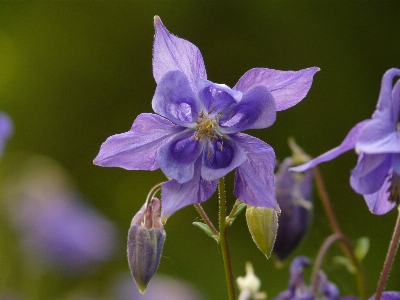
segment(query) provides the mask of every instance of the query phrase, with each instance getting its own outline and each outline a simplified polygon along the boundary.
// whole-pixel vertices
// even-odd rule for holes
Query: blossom
[[[164,219],[177,210],[187,205],[206,201],[216,191],[217,180],[236,168],[234,195],[243,202],[253,206],[268,207],[279,210],[274,194],[273,173],[275,155],[272,147],[258,139],[239,132],[248,129],[259,129],[268,127],[274,123],[277,111],[286,109],[296,104],[305,97],[312,83],[313,76],[319,69],[315,67],[297,71],[281,71],[263,68],[251,69],[244,74],[232,89],[223,84],[216,84],[208,80],[202,56],[198,48],[190,42],[170,34],[157,15],[154,19],[156,31],[153,52],[153,73],[157,86],[152,102],[152,108],[157,114],[144,113],[139,115],[134,122],[130,131],[109,137],[102,145],[94,163],[106,167],[119,167],[131,170],[155,170],[159,168],[171,179],[162,185],[162,215]]]
[[[399,122],[400,104],[400,80],[397,81],[393,88],[393,80],[396,76],[400,76],[400,69],[391,68],[383,75],[380,93],[376,109],[371,118],[363,121],[354,126],[339,146],[321,155],[307,163],[291,169],[293,171],[300,172],[309,169],[322,162],[331,160],[343,153],[354,148],[359,155],[357,165],[351,172],[350,183],[353,189],[358,193],[363,195],[368,207],[372,213],[379,215],[384,214],[391,210],[395,205],[400,203],[400,126]]]
[[[387,291],[383,292],[380,298],[380,300],[399,300],[400,298],[400,292],[396,291]],[[375,296],[373,296],[368,299],[370,300],[374,300],[375,298]]]
[[[273,251],[282,262],[297,246],[305,234],[311,221],[312,204],[311,200],[312,196],[312,171],[308,171],[304,174],[296,174],[289,171],[289,167],[293,166],[293,159],[290,156],[281,163],[275,177],[276,197],[281,210],[279,217],[279,225]]]
[[[6,141],[9,139],[12,134],[13,130],[13,125],[11,119],[4,113],[0,112],[0,156],[2,155],[4,150]]]

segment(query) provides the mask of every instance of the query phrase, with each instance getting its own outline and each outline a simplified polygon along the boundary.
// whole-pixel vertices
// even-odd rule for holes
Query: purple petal
[[[175,36],[169,33],[162,23],[160,17],[156,16],[154,18],[155,31],[156,29],[153,51],[153,75],[157,84],[162,79],[167,72],[177,70],[182,71],[188,78],[191,88],[195,91],[196,82],[197,78],[207,78],[206,72],[202,56],[200,50],[190,42]]]
[[[338,147],[334,148],[327,152],[302,165],[289,169],[295,172],[302,172],[311,168],[323,162],[329,161],[335,158],[345,152],[351,149],[355,146],[359,133],[366,124],[372,120],[364,120],[353,127],[342,142]]]
[[[255,68],[248,71],[241,77],[233,89],[240,91],[244,93],[252,88],[256,86],[263,85],[270,91],[274,98],[276,103],[276,110],[279,111],[287,109],[295,105],[303,99],[307,94],[311,86],[314,74],[321,69],[317,67],[313,67],[297,71],[283,71],[264,68]]]
[[[395,85],[392,91],[392,104],[393,106],[392,117],[395,123],[399,122],[400,112],[400,80],[398,80]]]
[[[231,139],[223,137],[224,138],[216,138],[211,141],[208,141],[204,148],[203,155],[203,163],[201,171],[201,176],[206,180],[212,181],[220,178],[224,176],[231,171],[242,164],[246,161],[246,155],[242,149],[236,145],[235,141]]]
[[[166,144],[159,148],[157,155],[157,161],[164,174],[176,180],[180,183],[184,183],[192,179],[194,172],[194,164],[201,152],[203,147],[199,141],[193,138],[194,131],[190,130],[186,130],[179,134],[178,134]]]
[[[400,154],[398,153],[394,154],[392,154],[392,163],[393,171],[397,173],[399,176],[400,174]]]
[[[382,293],[380,300],[400,300],[400,292],[396,291],[386,291]],[[369,298],[369,300],[373,300],[375,299],[375,295],[373,295],[373,296]]]
[[[198,159],[195,165],[195,172],[193,178],[189,181],[181,184],[175,180],[170,180],[164,183],[162,187],[162,209],[161,218],[165,220],[176,211],[188,205],[199,203],[201,203],[209,199],[215,191],[217,187],[217,181],[205,181],[200,175],[201,159]]]
[[[395,207],[396,206],[396,202],[394,202],[388,201],[389,193],[388,191],[390,187],[391,183],[390,179],[391,179],[392,170],[390,170],[389,173],[390,175],[386,177],[384,182],[381,187],[377,192],[370,194],[366,194],[365,193],[364,198],[369,209],[373,214],[380,215],[385,214]]]
[[[356,166],[351,172],[350,183],[352,187],[357,193],[362,194],[369,194],[374,193],[379,190],[384,182],[390,168],[391,164],[391,155],[383,154],[378,154],[372,155],[361,153],[359,157],[358,162]]]
[[[157,113],[167,118],[176,124],[187,127],[195,122],[198,118],[200,110],[200,104],[190,87],[187,77],[180,71],[171,71],[166,74],[158,84],[152,101],[153,110]]]
[[[247,156],[247,160],[236,169],[235,180],[234,195],[243,202],[251,206],[266,207],[274,209],[278,211],[280,210],[275,197],[274,178],[275,155],[274,151],[269,145],[254,137],[244,134],[239,133],[234,136],[234,140],[245,152]]]
[[[225,110],[228,107],[240,101],[242,97],[242,93],[231,89],[227,86],[222,84],[216,84],[210,81],[202,79],[199,79],[197,82],[198,95],[201,100],[203,106],[206,111],[211,115],[219,114],[220,112]]]
[[[274,98],[266,88],[262,86],[256,86],[244,94],[241,101],[223,113],[220,120],[221,132],[229,134],[234,133],[248,129],[255,129],[268,127],[274,123],[276,118],[276,110]]]
[[[13,132],[13,124],[9,116],[4,113],[0,112],[0,156],[3,153],[6,141],[9,139]]]
[[[94,164],[106,167],[119,167],[130,170],[154,170],[159,168],[156,158],[156,153],[159,147],[168,141],[172,137],[184,128],[175,125],[166,119],[154,114],[145,113],[138,116],[134,122],[130,131],[124,133],[111,136],[103,143],[97,156],[94,161]]]

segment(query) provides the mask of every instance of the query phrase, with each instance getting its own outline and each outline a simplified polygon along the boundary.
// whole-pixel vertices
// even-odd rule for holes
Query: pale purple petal
[[[393,107],[392,116],[394,122],[396,123],[400,121],[399,119],[400,117],[400,80],[398,80],[395,85],[392,91],[392,103]]]
[[[111,136],[103,143],[97,156],[94,161],[94,164],[106,167],[119,167],[130,170],[154,170],[159,168],[156,158],[157,149],[184,128],[175,125],[166,119],[154,114],[145,113],[138,116],[134,122],[130,131],[124,133]]]
[[[221,132],[229,134],[234,133],[248,129],[256,129],[268,127],[274,123],[276,118],[276,110],[274,98],[266,88],[262,86],[256,86],[244,94],[241,101],[237,104],[232,106],[221,114],[220,124]]]
[[[201,176],[206,180],[212,181],[220,178],[224,176],[231,171],[242,164],[247,160],[246,155],[242,149],[238,147],[233,139],[223,137],[210,140],[205,146],[203,152],[203,162],[201,170]]]
[[[380,189],[376,192],[371,194],[366,194],[365,193],[364,198],[369,209],[373,214],[380,215],[385,214],[388,212],[396,206],[396,202],[387,201],[390,193],[388,191],[391,185],[391,180],[390,182],[392,171],[390,169],[389,173]]]
[[[350,183],[352,187],[357,193],[362,194],[369,194],[374,193],[379,190],[384,182],[390,168],[391,164],[391,155],[383,154],[368,155],[368,154],[361,153],[359,157],[357,165],[351,172]]]
[[[13,124],[9,116],[4,113],[0,112],[0,155],[2,155],[7,140],[9,139],[13,132]]]
[[[180,71],[171,71],[164,76],[158,84],[152,101],[152,107],[155,112],[167,118],[176,124],[187,127],[191,124],[194,124],[198,118],[201,108],[201,104],[195,96],[191,88],[190,88],[188,80],[184,73]]]
[[[263,68],[255,68],[248,71],[241,77],[233,89],[240,91],[244,93],[252,88],[256,86],[263,85],[270,91],[274,98],[276,103],[276,110],[279,111],[287,109],[295,105],[303,99],[307,94],[311,86],[314,74],[321,69],[317,67],[313,67],[297,71],[285,71]]]
[[[323,154],[304,164],[300,165],[296,167],[290,168],[291,171],[298,172],[302,172],[307,170],[323,162],[329,161],[335,158],[345,152],[355,147],[358,135],[361,130],[371,120],[364,120],[353,127],[339,146]]]
[[[400,153],[400,133],[392,126],[391,122],[383,122],[379,119],[373,119],[366,125],[360,133],[356,145],[356,150],[358,153],[363,152],[370,154],[389,153]]]
[[[394,172],[396,172],[399,176],[400,174],[400,154],[398,153],[394,154],[392,154],[392,164]]]
[[[242,93],[231,89],[228,86],[220,84],[216,84],[210,81],[202,79],[199,79],[197,82],[198,97],[199,97],[206,112],[207,112],[211,115],[219,114],[230,106],[235,104],[242,99]]]
[[[160,17],[156,16],[154,18],[155,31],[156,29],[153,51],[153,75],[157,84],[162,79],[167,72],[177,70],[182,71],[188,78],[191,88],[195,91],[196,82],[197,78],[207,78],[205,67],[200,50],[193,44],[188,41],[175,36],[169,33],[162,23]]]
[[[380,300],[400,300],[400,292],[396,291],[386,291],[382,293]],[[373,300],[375,299],[375,295],[373,295],[373,296],[369,298],[369,300]]]
[[[195,162],[200,155],[203,148],[202,143],[193,138],[194,131],[189,129],[177,135],[167,143],[161,147],[159,149],[157,153],[157,161],[164,174],[176,180],[180,183],[184,183],[192,179],[194,172],[194,166]]]
[[[235,180],[234,195],[241,201],[252,206],[271,208],[280,211],[277,201],[275,197],[274,178],[275,154],[273,149],[269,145],[254,137],[244,134],[239,133],[234,136],[234,140],[245,152],[247,156],[247,160],[236,169]]]
[[[201,203],[209,199],[215,191],[217,187],[217,181],[207,181],[200,177],[201,159],[198,159],[195,165],[195,172],[193,178],[189,181],[181,184],[175,180],[170,180],[162,184],[162,209],[161,218],[165,220],[176,211],[188,205],[199,203]]]

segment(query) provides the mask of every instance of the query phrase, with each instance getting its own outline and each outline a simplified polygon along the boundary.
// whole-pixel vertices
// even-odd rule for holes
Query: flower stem
[[[159,183],[152,188],[148,194],[146,200],[146,206],[147,208],[150,204],[152,199],[157,192],[161,189],[163,182]]]
[[[241,203],[239,200],[236,200],[234,205],[228,217],[226,218],[228,219],[233,218],[234,214],[236,213],[237,209]]]
[[[325,240],[318,253],[317,257],[315,261],[311,279],[311,285],[313,288],[313,294],[317,296],[317,290],[319,285],[318,281],[319,277],[318,275],[322,265],[323,260],[327,252],[333,243],[340,242],[345,245],[348,249],[352,249],[352,246],[350,242],[343,234],[336,233],[331,235]],[[365,287],[365,283],[362,276],[358,275],[362,273],[362,268],[361,264],[358,260],[354,254],[354,251],[349,251],[351,254],[350,260],[355,267],[357,276],[356,277],[357,283],[359,288],[360,296],[361,300],[366,300],[367,296],[366,292],[364,288]]]
[[[327,192],[320,172],[318,168],[314,166],[313,172],[319,196],[322,202],[324,209],[329,221],[331,228],[334,233],[339,235],[344,236],[340,228],[332,208],[329,197]],[[354,252],[353,248],[350,243],[346,243],[343,239],[339,239],[339,245],[342,251],[347,258],[352,261],[356,270],[356,274],[360,298],[363,300],[367,300],[367,292],[365,276],[362,266],[358,260],[353,260],[354,256]]]
[[[224,177],[220,178],[218,183],[220,212],[219,213],[219,233],[220,231],[219,241],[223,257],[225,272],[228,291],[228,300],[236,300],[235,285],[233,277],[232,267],[229,248],[227,232],[226,211],[225,186],[224,181]]]
[[[208,226],[212,231],[214,234],[215,235],[219,237],[219,233],[210,220],[200,204],[196,204],[194,205],[196,209],[200,215],[203,220]]]
[[[384,264],[382,272],[380,277],[375,295],[375,300],[379,300],[380,299],[386,283],[390,270],[394,260],[399,243],[400,237],[400,205],[398,208],[399,212],[396,223],[393,235],[390,243],[389,248]]]

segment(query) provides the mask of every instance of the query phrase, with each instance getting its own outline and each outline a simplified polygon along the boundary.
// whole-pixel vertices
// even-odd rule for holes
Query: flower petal
[[[234,195],[240,200],[245,203],[252,206],[265,207],[274,209],[280,211],[277,201],[275,197],[274,178],[275,154],[273,149],[269,145],[254,137],[244,134],[239,133],[232,138],[237,145],[244,150],[247,156],[247,160],[237,168],[235,178]]]
[[[283,71],[264,68],[255,68],[248,71],[241,77],[233,89],[240,91],[244,93],[256,86],[263,85],[270,91],[274,98],[276,103],[276,110],[279,111],[287,109],[295,105],[303,99],[307,94],[311,86],[314,74],[321,69],[317,67],[313,67],[297,71]]]
[[[157,86],[152,102],[152,107],[155,112],[167,118],[176,124],[187,127],[191,124],[194,124],[198,118],[200,110],[200,104],[190,87],[187,77],[180,71],[171,71],[164,76]]]
[[[201,159],[198,159],[195,164],[195,172],[191,180],[182,184],[175,180],[170,180],[162,184],[162,210],[161,217],[164,222],[171,215],[176,211],[188,205],[192,204],[201,203],[209,199],[215,191],[217,187],[217,181],[207,181],[200,177]]]
[[[156,16],[154,18],[155,31],[156,29],[153,51],[153,76],[158,84],[168,71],[181,70],[188,78],[191,88],[195,91],[196,82],[197,78],[207,78],[205,67],[200,50],[193,44],[188,41],[175,36],[169,33],[162,23],[160,17]]]
[[[311,168],[323,162],[329,161],[335,158],[345,152],[351,149],[355,146],[359,133],[363,127],[367,125],[371,120],[364,120],[353,127],[339,146],[323,154],[304,164],[300,165],[296,167],[290,168],[291,171],[298,172],[302,172]]]
[[[170,177],[176,180],[180,183],[184,183],[192,179],[194,172],[194,163],[201,153],[203,146],[199,141],[193,138],[194,131],[190,130],[186,130],[179,134],[178,134],[166,144],[159,148],[157,155],[157,160],[160,167],[166,176]]]
[[[400,121],[399,119],[400,117],[400,80],[398,80],[395,85],[392,91],[392,104],[393,106],[392,117],[395,123]]]
[[[221,178],[234,169],[246,161],[246,155],[242,149],[236,145],[236,143],[231,139],[223,137],[219,137],[212,140],[208,141],[204,148],[203,153],[203,163],[201,171],[201,176],[206,180],[212,181]]]
[[[7,114],[0,112],[0,156],[1,156],[4,150],[5,145],[7,140],[9,139],[13,132],[13,124],[10,117]]]
[[[398,153],[394,154],[392,154],[392,163],[393,171],[397,173],[399,176],[400,174],[400,154]]]
[[[370,155],[362,153],[359,157],[358,163],[356,167],[352,170],[350,179],[350,183],[352,187],[357,193],[362,194],[369,194],[374,193],[380,189],[387,175],[390,168],[391,162],[391,155],[381,154],[383,155]]]
[[[380,300],[400,300],[400,292],[396,291],[386,291],[382,293]],[[375,295],[373,295],[373,296],[369,298],[369,300],[373,300],[375,299]]]
[[[391,184],[390,180],[391,176],[387,176],[384,182],[381,187],[377,192],[370,194],[366,194],[365,193],[364,198],[369,209],[373,214],[380,215],[385,214],[395,207],[396,206],[396,202],[394,202],[388,201],[389,194],[388,190],[389,190]],[[390,170],[388,174],[392,174],[392,170]]]
[[[159,168],[156,158],[156,153],[159,147],[168,141],[172,137],[184,128],[175,125],[166,119],[154,114],[145,113],[138,116],[134,122],[130,131],[121,134],[117,134],[110,137],[103,143],[97,156],[94,160],[94,164],[106,167],[120,167],[129,170],[155,170]]]
[[[256,129],[268,127],[274,123],[276,118],[276,108],[274,99],[268,89],[262,86],[256,86],[244,94],[241,101],[235,105],[233,105],[228,109],[222,112],[219,124],[222,132],[227,134],[234,133],[248,129]]]
[[[392,95],[393,80],[395,76],[400,76],[400,69],[394,68],[387,70],[383,76],[381,84],[381,88],[377,105],[377,108],[373,115],[373,119],[377,118],[381,118],[388,121],[390,120],[395,121],[392,118],[392,112],[393,108]],[[397,115],[395,119],[399,118]]]

